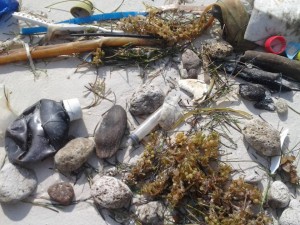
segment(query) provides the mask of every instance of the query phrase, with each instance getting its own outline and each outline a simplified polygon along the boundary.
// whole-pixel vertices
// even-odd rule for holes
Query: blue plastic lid
[[[300,43],[293,42],[289,42],[287,45],[286,50],[286,54],[289,59],[294,59],[295,57],[298,53],[299,51],[300,53]]]
[[[18,10],[19,5],[18,1],[14,0],[0,0],[0,17],[4,15],[5,14],[10,14]]]

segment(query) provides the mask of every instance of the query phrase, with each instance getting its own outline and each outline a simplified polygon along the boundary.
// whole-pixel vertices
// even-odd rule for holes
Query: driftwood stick
[[[271,53],[267,53],[255,51],[249,51],[251,50],[244,52],[244,55],[239,59],[243,62],[250,62],[256,66],[260,67],[260,68],[268,71],[273,72],[281,73],[287,77],[293,78],[294,79],[298,81],[300,81],[300,62],[295,60],[291,60],[282,56],[276,55]]]
[[[117,37],[104,37],[99,39],[66,43],[53,45],[43,46],[34,47],[30,48],[30,52],[32,59],[39,59],[50,58],[59,56],[64,55],[70,55],[74,53],[80,53],[94,50],[101,47],[106,46],[116,47],[123,46],[130,44],[136,46],[148,46],[159,45],[159,42],[156,40],[152,40],[139,38]],[[6,64],[20,61],[24,61],[28,60],[25,48],[21,49],[13,50],[9,51],[0,55],[0,64]]]

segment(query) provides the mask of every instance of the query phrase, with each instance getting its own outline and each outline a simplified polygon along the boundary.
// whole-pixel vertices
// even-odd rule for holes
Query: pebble
[[[250,101],[259,101],[263,100],[266,96],[265,91],[266,93],[266,89],[261,85],[257,84],[240,84],[239,87],[239,93],[241,96],[243,98]]]
[[[281,154],[280,135],[279,131],[278,131],[272,127],[267,123],[261,120],[257,119],[251,119],[245,126],[243,130],[243,133],[246,141],[259,153],[265,156],[276,156]]]
[[[299,225],[300,223],[300,211],[299,209],[287,208],[282,212],[282,213],[279,219],[279,224],[282,225]]]
[[[202,44],[202,51],[211,58],[214,59],[223,59],[226,57],[231,55],[233,51],[233,48],[228,42],[221,40],[210,39],[205,41]]]
[[[142,223],[143,224],[148,225],[153,224],[162,225],[164,220],[164,213],[166,209],[166,208],[161,202],[157,201],[153,201],[146,204],[135,206],[133,209],[138,218]]]
[[[195,79],[197,78],[199,69],[201,65],[201,61],[197,54],[193,51],[189,49],[187,49],[183,52],[182,57],[183,70],[184,69],[186,69],[187,73],[188,74],[182,74],[183,77],[181,78],[188,79]]]
[[[8,163],[1,169],[0,174],[0,202],[5,203],[15,203],[19,201],[24,199],[34,192],[37,186],[37,179],[35,174],[32,170]]]
[[[161,89],[153,85],[143,85],[134,93],[130,101],[130,107],[129,109],[132,114],[136,116],[145,115],[151,114],[152,113],[162,105],[164,101],[165,95]]]
[[[96,145],[96,153],[98,157],[102,159],[109,158],[115,154],[118,150],[127,127],[127,115],[125,110],[120,105],[115,105],[110,109],[104,117],[99,128],[97,130],[94,137]]]
[[[60,171],[63,172],[70,172],[76,170],[82,166],[87,160],[92,153],[95,147],[95,144],[93,140],[86,138],[79,137],[81,138],[76,138],[67,143],[66,145],[57,152],[54,158],[56,168]]]
[[[268,201],[270,206],[274,208],[284,208],[288,206],[290,201],[290,193],[288,187],[282,182],[280,181],[276,181],[272,183],[268,192]]]
[[[278,99],[278,100],[275,104],[276,109],[277,113],[282,114],[286,114],[288,111],[288,106],[285,100],[281,99]]]
[[[66,182],[62,182],[60,183],[54,184],[49,187],[47,191],[51,199],[65,206],[70,205],[75,195],[74,192],[72,185]]]
[[[115,209],[124,207],[128,206],[131,201],[133,195],[131,191],[127,185],[118,179],[110,176],[103,176],[101,177],[97,176],[93,179],[93,183],[91,189],[91,194],[95,202],[96,203],[102,207],[106,208]]]

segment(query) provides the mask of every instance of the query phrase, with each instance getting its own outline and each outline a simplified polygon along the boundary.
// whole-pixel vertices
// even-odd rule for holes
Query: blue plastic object
[[[128,12],[120,12],[108,13],[98,14],[86,17],[76,18],[71,19],[62,21],[57,23],[81,24],[88,24],[96,21],[115,20],[132,16],[136,16],[141,15],[145,16],[149,13],[145,12],[140,12],[130,11]],[[47,28],[45,27],[32,27],[28,28],[23,28],[22,27],[21,34],[26,35],[28,35],[38,33],[47,32]]]
[[[18,1],[14,0],[0,0],[0,17],[1,17],[5,14],[10,14],[18,10],[19,5]]]

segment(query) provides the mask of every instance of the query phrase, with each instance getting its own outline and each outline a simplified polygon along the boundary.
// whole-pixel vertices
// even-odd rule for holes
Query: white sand
[[[36,64],[37,69],[47,69],[47,76],[44,75],[35,81],[33,75],[30,71],[27,63],[20,63],[12,65],[0,66],[0,82],[6,85],[12,92],[11,104],[16,112],[21,113],[24,109],[42,98],[47,98],[59,101],[59,100],[71,98],[79,98],[82,106],[88,105],[92,99],[92,95],[86,95],[86,91],[85,86],[90,82],[94,82],[96,74],[94,69],[82,68],[79,73],[74,73],[76,68],[80,63],[79,59],[73,58],[68,59],[62,59],[46,60],[47,63],[40,62]],[[105,224],[102,218],[92,204],[86,203],[81,203],[67,207],[57,213],[44,208],[28,204],[21,203],[14,205],[0,205],[0,225],[14,225],[18,224],[27,225],[54,225],[58,224],[69,225],[94,225]],[[109,67],[104,67],[99,70],[100,77],[105,78],[106,80],[107,89],[111,89],[117,95],[117,103],[126,108],[131,95],[138,86],[143,82],[139,74],[139,68],[131,67],[125,70],[117,70],[111,71]],[[290,110],[287,116],[279,118],[277,114],[255,109],[251,103],[245,102],[238,99],[235,101],[230,101],[225,104],[227,105],[253,113],[255,116],[260,114],[263,118],[277,129],[288,128],[290,132],[286,144],[290,149],[298,143],[300,130],[299,121],[299,115]],[[77,122],[72,126],[71,133],[77,136],[85,136],[92,135],[94,129],[101,116],[113,103],[104,100],[99,106],[83,111],[83,120]],[[69,180],[48,168],[53,168],[53,159],[48,159],[33,166],[38,178],[39,185],[36,193],[39,197],[43,196],[47,197],[47,188],[56,181]],[[249,169],[253,169],[257,164],[253,162],[242,162],[242,160],[253,160],[247,152],[247,148],[240,133],[232,131],[231,135],[238,145],[238,149],[233,151],[231,155],[227,156],[230,160],[240,161],[241,162],[231,164],[236,168]],[[23,0],[23,6],[32,10],[40,10],[48,13],[48,18],[58,21],[71,18],[70,13],[56,10],[46,11],[45,6],[58,1],[53,0],[41,1],[27,0]],[[76,199],[83,199],[89,197],[89,186],[84,175],[75,186]],[[118,11],[133,11],[145,10],[142,1],[134,0],[126,0]],[[289,102],[287,103],[292,107],[300,111],[300,93],[288,93],[280,95]],[[121,2],[121,0],[115,1],[95,1],[97,7],[105,12],[109,12],[115,9]],[[8,36],[1,33],[17,29],[16,26],[7,27],[7,25],[0,24],[0,40],[5,40]],[[144,3],[158,6],[164,4],[164,0],[148,0]],[[75,2],[65,3],[55,6],[57,8],[69,9]],[[103,163],[94,156],[90,161],[101,169]],[[215,1],[203,1],[199,0],[192,3],[200,5]],[[164,75],[175,72],[167,67],[164,71]],[[293,193],[298,195],[298,189]],[[108,96],[113,99],[113,95]],[[1,151],[5,150],[1,147]]]

